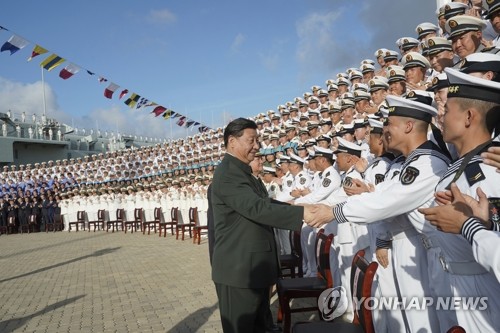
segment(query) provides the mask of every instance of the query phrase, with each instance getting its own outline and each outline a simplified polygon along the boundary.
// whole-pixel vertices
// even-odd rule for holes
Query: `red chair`
[[[85,211],[78,211],[77,214],[77,221],[69,222],[69,233],[72,229],[73,224],[76,228],[76,231],[79,231],[79,225],[81,225],[83,226],[83,230],[85,230],[85,218],[86,214]]]
[[[95,229],[104,230],[105,220],[105,211],[104,209],[100,209],[97,213],[97,220],[89,221],[88,224],[88,230],[90,233],[91,225],[95,226],[94,227],[94,232],[97,230]]]
[[[166,237],[167,229],[167,227],[169,227],[173,236],[174,232],[174,228],[177,228],[178,220],[179,220],[178,216],[179,212],[177,207],[173,207],[172,209],[171,207],[171,219],[170,221],[160,222],[159,231],[159,235],[161,238],[162,230],[164,231],[164,237]]]
[[[363,249],[356,253],[353,259],[350,282],[351,286],[354,311],[354,319],[352,323],[340,321],[324,322],[299,323],[294,326],[293,333],[299,333],[328,332],[344,332],[375,333],[372,314],[368,302],[370,302],[373,280],[378,266],[377,262],[368,263],[364,257],[365,253]],[[355,304],[357,300],[361,300],[361,304]]]
[[[206,230],[206,233],[208,233],[208,225],[200,225],[200,220],[198,217],[196,224],[193,228],[194,235],[193,238],[193,243],[196,243],[196,241],[199,246],[201,242],[201,236],[202,230]]]
[[[179,232],[182,232],[182,238],[180,239],[184,240],[184,234],[186,230],[186,228],[189,232],[189,236],[190,238],[194,237],[192,235],[193,227],[197,224],[198,216],[197,208],[192,206],[189,210],[189,221],[185,223],[177,223],[176,228],[176,238],[177,240],[179,236]]]
[[[106,222],[106,231],[108,232],[110,228],[112,228],[112,232],[115,232],[115,226],[118,231],[118,226],[120,226],[123,231],[124,225],[124,215],[125,215],[123,207],[116,210],[116,220],[111,220]]]
[[[278,280],[277,288],[279,300],[278,318],[278,322],[283,318],[283,332],[289,333],[291,328],[291,313],[302,312],[318,311],[318,307],[291,308],[290,303],[292,300],[302,298],[313,298],[317,299],[325,289],[332,288],[333,284],[330,269],[330,263],[329,258],[331,246],[333,239],[333,234],[325,235],[324,230],[320,229],[316,237],[316,262],[318,269],[318,277],[311,277],[288,279],[282,279]]]
[[[154,210],[154,220],[152,221],[148,221],[144,222],[143,234],[145,234],[146,228],[148,229],[148,235],[150,234],[151,228],[153,228],[155,233],[156,233],[157,227],[160,228],[161,219],[162,215],[161,207],[156,207]]]
[[[301,245],[301,231],[290,231],[291,254],[280,255],[281,277],[288,277],[295,278],[297,273],[299,278],[303,278],[303,270],[302,266],[303,256]],[[282,273],[287,270],[289,270],[289,273]]]
[[[130,220],[124,222],[124,232],[127,233],[127,227],[130,227],[131,233],[133,233],[135,228],[135,231],[137,231],[137,226],[139,225],[140,230],[142,231],[143,227],[143,209],[141,208],[135,208],[134,211],[134,219]]]

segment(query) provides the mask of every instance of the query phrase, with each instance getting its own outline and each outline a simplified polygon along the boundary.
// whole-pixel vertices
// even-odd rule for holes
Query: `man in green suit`
[[[253,176],[249,164],[253,159],[259,148],[257,130],[257,126],[253,121],[242,118],[238,118],[227,125],[224,134],[224,141],[227,152],[213,175],[211,202],[214,216],[215,238],[212,267],[212,277],[216,287],[224,333],[265,332],[269,310],[269,290],[278,280],[279,262],[272,227],[300,231],[303,221],[312,219],[313,208],[287,205],[271,199],[261,181]]]

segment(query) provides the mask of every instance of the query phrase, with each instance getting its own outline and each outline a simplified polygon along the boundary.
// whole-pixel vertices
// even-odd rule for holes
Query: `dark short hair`
[[[224,144],[227,148],[229,137],[233,136],[238,138],[242,136],[244,130],[249,128],[252,129],[257,129],[257,126],[255,122],[251,120],[243,118],[237,118],[229,123],[226,127],[224,131]]]

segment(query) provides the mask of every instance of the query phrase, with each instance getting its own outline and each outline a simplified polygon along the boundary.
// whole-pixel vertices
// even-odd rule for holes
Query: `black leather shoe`
[[[267,328],[266,332],[281,332],[282,330],[282,329],[279,325],[275,324],[274,323],[271,327]]]

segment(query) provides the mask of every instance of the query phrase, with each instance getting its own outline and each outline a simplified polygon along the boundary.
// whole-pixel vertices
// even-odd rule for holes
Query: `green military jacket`
[[[215,171],[212,183],[211,203],[213,210],[215,234],[215,241],[212,266],[212,277],[214,282],[231,286],[243,288],[264,288],[273,285],[277,280],[279,266],[275,240],[272,227],[293,230],[301,230],[303,215],[303,207],[285,205],[270,199],[262,182],[251,174],[251,167],[230,154],[226,154],[222,162]]]

